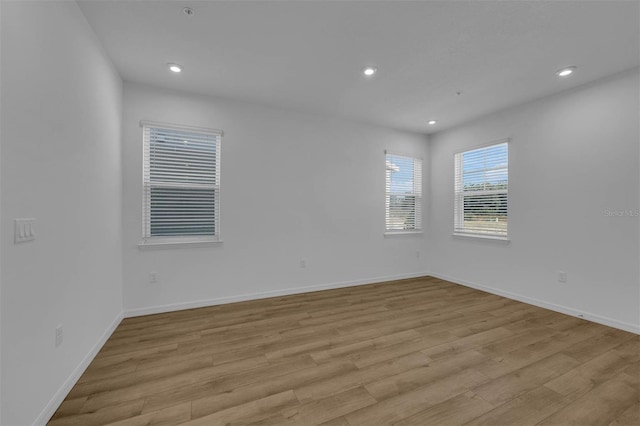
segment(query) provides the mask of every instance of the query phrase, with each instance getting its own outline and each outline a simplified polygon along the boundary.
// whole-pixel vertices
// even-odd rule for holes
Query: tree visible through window
[[[508,233],[508,143],[504,142],[455,154],[455,196],[454,219],[454,233],[506,238]]]
[[[386,204],[385,208],[386,218],[386,232],[421,231],[422,227],[422,159],[386,153]]]
[[[144,189],[143,212],[144,226],[143,236],[146,241],[163,239],[171,241],[216,240],[219,234],[219,173],[221,132],[170,125],[143,125],[144,145],[143,182]]]

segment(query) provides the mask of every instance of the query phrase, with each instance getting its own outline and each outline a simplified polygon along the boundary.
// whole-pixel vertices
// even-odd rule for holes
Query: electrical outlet
[[[563,271],[559,271],[558,274],[558,282],[563,283],[567,283],[567,273]]]
[[[14,243],[20,243],[35,240],[36,236],[35,227],[35,218],[25,218],[21,219],[14,219]]]
[[[153,284],[156,283],[158,283],[159,279],[158,274],[157,272],[151,272],[149,275],[149,282]]]
[[[63,325],[61,324],[57,326],[55,330],[55,347],[59,347],[63,342]]]
[[[300,268],[306,268],[306,260],[302,259],[301,261],[300,259]]]

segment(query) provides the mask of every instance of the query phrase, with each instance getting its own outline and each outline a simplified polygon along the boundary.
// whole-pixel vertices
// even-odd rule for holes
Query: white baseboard
[[[426,272],[404,274],[333,283],[291,288],[239,295],[177,303],[139,308],[126,309],[124,316],[131,317],[169,312],[231,303],[281,296],[341,288],[404,279],[421,277],[430,275]]]
[[[87,368],[102,347],[115,330],[123,318],[123,312],[119,312],[113,321],[100,337],[96,343],[86,355],[55,394],[39,415],[33,425],[45,425],[50,419],[73,387]]]
[[[615,328],[634,333],[640,335],[640,325],[625,322],[595,314],[578,310],[573,308],[509,292],[492,287],[479,284],[473,282],[435,273],[429,273],[430,276],[490,293],[536,306],[551,310]]]
[[[36,419],[34,425],[43,425],[48,422],[69,392],[76,383],[124,317],[130,317],[217,305],[280,296],[304,293],[377,283],[402,279],[430,276],[483,291],[551,310],[634,333],[640,334],[640,325],[625,322],[595,314],[576,310],[572,308],[487,286],[437,273],[421,272],[363,279],[302,287],[297,287],[233,296],[131,309],[124,312],[120,312],[76,368],[58,390]]]

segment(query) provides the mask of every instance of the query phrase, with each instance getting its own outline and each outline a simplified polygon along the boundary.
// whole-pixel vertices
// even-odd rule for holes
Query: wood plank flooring
[[[138,425],[161,424],[216,425],[223,424],[290,425],[535,425],[640,425],[640,336],[436,279],[426,277],[124,319],[51,419],[50,425]]]

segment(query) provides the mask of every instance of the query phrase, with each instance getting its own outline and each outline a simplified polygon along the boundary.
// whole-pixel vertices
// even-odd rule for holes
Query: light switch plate
[[[20,243],[35,240],[36,235],[35,224],[35,218],[22,218],[20,219],[15,219],[14,223],[15,223],[14,243]]]

